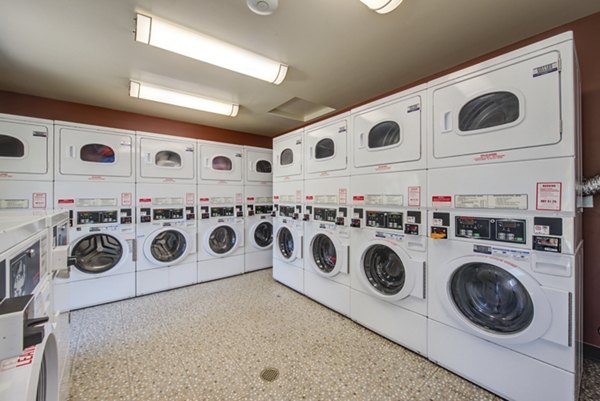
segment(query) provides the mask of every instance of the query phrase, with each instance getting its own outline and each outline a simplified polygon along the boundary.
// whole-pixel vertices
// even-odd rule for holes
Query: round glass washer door
[[[284,225],[278,229],[276,236],[276,241],[275,245],[276,249],[276,253],[284,260],[287,262],[291,262],[297,259],[299,252],[299,248],[300,244],[296,234],[288,227]]]
[[[128,252],[127,245],[121,240],[115,236],[105,233],[94,233],[76,240],[71,248],[71,256],[76,258],[75,268],[83,273],[94,274],[99,274],[107,272],[117,267]]]
[[[236,250],[238,246],[238,240],[239,236],[237,230],[231,226],[226,224],[222,224],[216,226],[209,230],[205,236],[205,248],[208,253],[216,257],[224,257],[230,254]]]
[[[346,263],[345,253],[339,241],[334,237],[322,232],[317,232],[312,238],[310,242],[310,246],[309,250],[310,254],[310,262],[316,273],[326,277],[332,277],[338,274]]]
[[[273,226],[271,222],[265,220],[261,220],[253,225],[249,233],[251,240],[253,246],[258,249],[262,250],[271,249],[273,242]]]
[[[168,228],[162,228],[150,234],[144,243],[144,254],[147,259],[155,265],[164,266],[174,265],[187,256],[189,239],[187,233],[179,229],[170,227]]]
[[[440,301],[451,317],[464,329],[482,338],[501,344],[521,344],[537,340],[547,332],[553,318],[550,303],[540,284],[526,271],[525,266],[515,266],[513,262],[506,262],[499,258],[482,256],[466,256],[450,261],[447,265],[438,267],[443,273],[433,285],[436,289],[436,296],[441,296]]]
[[[422,262],[412,260],[407,253],[400,248],[393,246],[389,243],[381,241],[368,241],[362,248],[360,253],[361,257],[359,267],[359,276],[364,285],[372,294],[381,299],[392,301],[403,299],[411,294],[414,288],[416,275],[423,275],[423,266]]]

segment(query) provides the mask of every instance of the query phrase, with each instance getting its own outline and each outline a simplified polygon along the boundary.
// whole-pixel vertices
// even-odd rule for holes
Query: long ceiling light
[[[234,117],[238,114],[239,105],[234,103],[229,103],[181,92],[150,84],[131,80],[130,83],[130,96],[133,97],[194,109]]]
[[[403,0],[359,0],[366,5],[372,10],[378,13],[383,14],[388,13],[392,11],[401,4]]]
[[[284,80],[287,72],[288,66],[280,62],[273,60],[203,34],[172,23],[159,18],[137,13],[136,31],[135,35],[136,41],[174,52],[192,58],[278,85]]]

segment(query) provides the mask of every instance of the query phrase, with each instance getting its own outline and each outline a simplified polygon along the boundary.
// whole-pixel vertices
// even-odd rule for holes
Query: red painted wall
[[[268,137],[224,129],[188,123],[133,113],[45,98],[8,92],[0,90],[0,112],[10,114],[81,123],[108,127],[151,132],[200,139],[267,148],[272,148],[272,139]]]

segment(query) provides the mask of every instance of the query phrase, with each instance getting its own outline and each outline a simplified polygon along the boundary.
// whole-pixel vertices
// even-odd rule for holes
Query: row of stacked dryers
[[[577,186],[581,179],[579,104],[579,74],[572,34],[568,32],[514,51],[274,139],[274,230],[273,275],[276,280],[505,398],[513,400],[576,400],[581,368],[581,273],[582,261],[581,210],[578,206]]]
[[[68,347],[69,341],[69,316],[54,307],[54,292],[55,277],[67,273],[67,252],[68,212],[38,211],[29,213],[0,213],[0,400],[28,401],[44,399],[63,400],[68,397],[69,369]]]
[[[2,115],[0,119],[0,213],[18,213],[25,210],[62,209],[69,212],[69,255],[76,260],[68,278],[57,278],[56,297],[59,310],[71,310],[243,273],[247,271],[270,267],[272,258],[272,193],[271,150],[155,134],[13,116]]]

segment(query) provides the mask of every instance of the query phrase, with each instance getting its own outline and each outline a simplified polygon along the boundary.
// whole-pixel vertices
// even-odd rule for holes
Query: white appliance
[[[196,186],[187,184],[147,184],[137,184],[136,188],[137,202],[136,206],[137,212],[137,254],[136,277],[136,296],[197,283],[196,262],[196,217],[195,208]]]
[[[348,176],[350,172],[350,168],[352,161],[352,152],[350,152],[351,140],[351,130],[349,126],[349,117],[350,113],[345,113],[310,126],[305,129],[303,145],[304,161],[304,179],[320,178],[334,176]]]
[[[44,209],[51,207],[53,196],[53,148],[52,121],[32,118],[0,114],[0,210],[11,210]]]
[[[200,216],[198,223],[198,278],[199,282],[207,281],[244,273],[244,223],[243,200],[243,186],[212,184],[214,185],[198,185],[198,212]]]
[[[579,74],[572,32],[566,32],[448,75],[430,82],[427,90],[428,102],[432,109],[428,119],[429,145],[428,167],[435,168],[463,165],[472,165],[569,156],[575,156],[580,145],[577,133],[579,126]]]
[[[53,121],[10,115],[0,114],[0,181],[4,187],[4,181],[53,181],[53,138],[52,133]]]
[[[431,211],[432,233],[448,239],[429,239],[429,305],[428,350],[430,359],[507,399],[522,401],[551,400],[574,401],[577,397],[581,368],[581,275],[583,247],[573,218],[552,217],[494,211],[472,212],[457,211],[441,212]]]
[[[188,139],[151,133],[136,132],[136,158],[137,162],[136,173],[138,183],[165,183],[196,184],[196,153],[197,141],[193,139]]]
[[[301,129],[278,137],[273,139],[273,182],[302,180],[304,178],[303,163],[303,130]]]
[[[243,146],[243,157],[246,166],[244,170],[244,185],[263,185],[272,186],[273,178],[272,158],[273,154],[271,149]]]
[[[238,145],[234,145],[198,140],[198,184],[205,184],[238,185],[243,185],[243,171],[244,165],[243,160],[243,147]]]
[[[420,199],[426,196],[426,172],[422,170],[381,174],[352,176],[350,184],[353,204],[351,215],[352,236],[350,254],[351,296],[350,315],[352,319],[399,344],[423,355],[427,354],[427,316],[426,263],[427,257],[426,210]]]
[[[349,273],[350,229],[349,209],[347,199],[350,181],[350,177],[328,177],[330,178],[313,179],[305,181],[305,190],[306,196],[303,250],[304,258],[304,293],[311,298],[346,316],[350,316],[350,277]]]
[[[428,170],[428,194],[427,203],[430,209],[487,209],[510,210],[516,213],[528,213],[568,214],[572,216],[579,206],[576,183],[581,182],[580,169],[573,157],[525,161],[507,163],[452,167]]]
[[[274,216],[273,276],[275,280],[304,294],[304,274],[303,249],[304,227],[303,216],[304,208],[303,195],[304,181],[273,182]]]
[[[71,310],[123,299],[135,296],[135,230],[133,218],[133,187],[130,183],[108,182],[78,183],[56,181],[55,186],[55,208],[68,210],[70,219],[70,236],[69,256],[74,257],[76,261],[71,270],[69,279],[57,278],[56,291],[58,310]],[[68,297],[61,297],[60,294],[68,294]]]
[[[134,132],[125,130],[62,122],[56,122],[54,128],[55,156],[55,181],[88,181],[101,182],[105,181],[118,182],[135,182],[134,150],[135,142]]]
[[[272,185],[247,185],[244,187],[245,197],[245,221],[244,225],[245,229],[245,256],[244,271],[247,272],[267,268],[272,266],[273,258],[273,217],[272,219],[273,206]]]
[[[425,123],[424,101],[426,85],[421,85],[351,110],[351,115],[353,136],[352,145],[352,152],[353,162],[351,170],[351,175],[367,174],[396,171],[402,171],[426,168],[425,137],[424,131]]]

